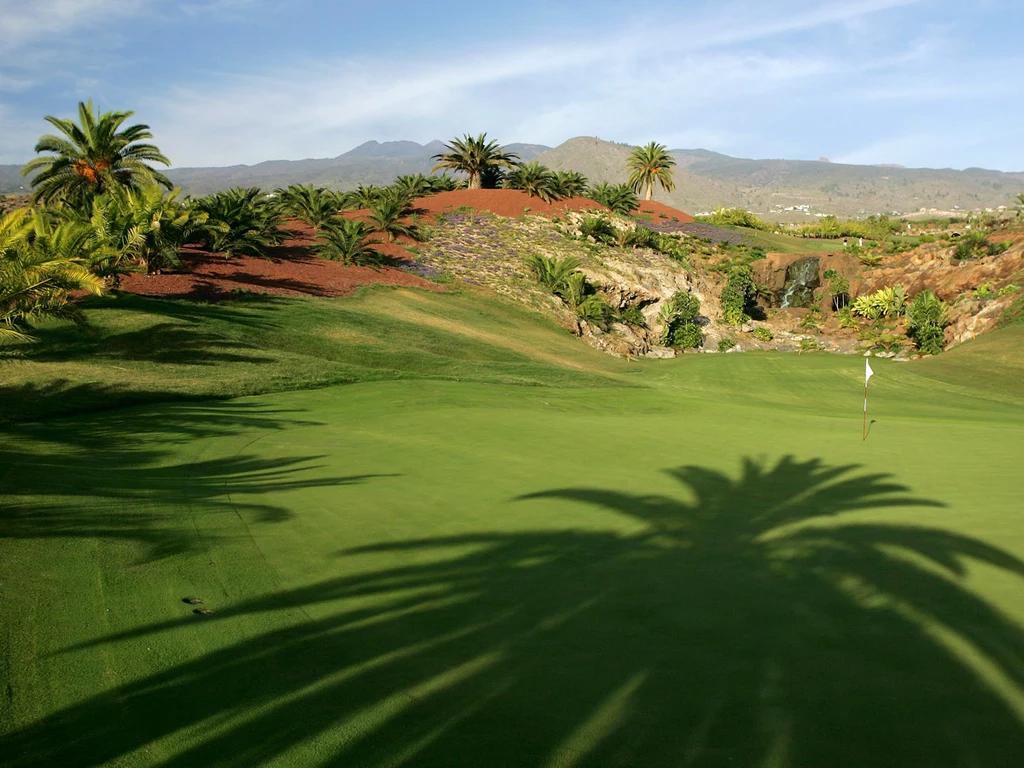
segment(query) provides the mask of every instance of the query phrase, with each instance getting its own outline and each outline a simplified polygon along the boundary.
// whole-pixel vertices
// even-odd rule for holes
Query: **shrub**
[[[747,319],[746,308],[756,299],[757,291],[753,279],[751,269],[747,266],[743,265],[731,268],[725,286],[720,295],[720,301],[724,322],[731,324],[740,324]]]
[[[850,284],[849,279],[843,276],[835,270],[830,269],[825,271],[823,276],[829,283],[829,292],[831,296],[832,310],[839,311],[846,307],[849,297]]]
[[[339,262],[346,265],[369,265],[382,263],[385,257],[372,246],[378,243],[368,239],[374,230],[367,223],[357,220],[339,219],[325,225],[321,231],[317,242],[313,247],[314,252],[320,257]]]
[[[539,283],[553,293],[562,296],[567,289],[570,276],[574,273],[581,263],[577,257],[567,256],[561,259],[554,257],[548,257],[538,254],[532,254],[526,257],[526,264]]]
[[[579,226],[580,234],[583,238],[592,238],[598,242],[611,242],[614,238],[617,230],[607,218],[600,216],[594,216],[588,215],[582,219]]]
[[[646,327],[646,321],[639,305],[629,305],[618,311],[618,320],[627,325],[641,328]]]
[[[730,208],[722,207],[713,211],[710,215],[698,217],[697,220],[719,226],[740,226],[769,232],[773,227],[759,217],[741,208]]]
[[[268,200],[258,188],[237,188],[213,194],[196,200],[194,207],[207,216],[210,224],[203,244],[211,250],[224,252],[229,256],[236,253],[264,257],[268,248],[280,244],[284,239],[284,234],[279,228],[281,217],[279,208]]]
[[[601,328],[605,328],[614,315],[614,310],[603,297],[595,295],[590,295],[581,301],[575,308],[576,312],[580,319]]]
[[[699,323],[700,313],[700,300],[691,293],[678,292],[662,306],[659,318],[664,324],[664,329],[662,333],[662,342],[667,346],[678,348],[696,348],[702,346],[704,339],[703,332]]]
[[[862,317],[873,320],[881,318],[902,316],[906,311],[906,305],[907,299],[905,290],[902,285],[896,285],[883,288],[873,293],[859,297],[853,302],[851,309],[853,313]]]
[[[907,310],[907,333],[920,351],[926,354],[937,354],[941,352],[944,346],[943,330],[949,323],[948,310],[945,304],[929,289],[918,294],[910,304]]]
[[[718,341],[718,351],[723,353],[728,351],[736,346],[736,342],[732,339],[728,338],[723,338]]]
[[[851,329],[859,329],[859,324],[857,320],[853,315],[851,308],[847,306],[842,308],[837,312],[837,316],[840,328]]]
[[[640,205],[636,193],[630,185],[626,184],[613,185],[605,183],[601,183],[591,188],[589,194],[590,199],[594,200],[621,215],[628,215],[637,210]]]
[[[762,326],[755,329],[751,334],[757,339],[764,342],[768,342],[773,340],[773,335],[770,329]]]

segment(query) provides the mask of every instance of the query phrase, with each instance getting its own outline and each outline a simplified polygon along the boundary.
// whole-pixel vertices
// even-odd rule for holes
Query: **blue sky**
[[[743,157],[830,158],[835,162],[898,163],[915,167],[979,167],[1023,171],[1024,65],[1018,33],[1024,28],[1022,0],[791,0],[668,2],[436,2],[288,0],[0,0],[0,163],[24,163],[39,135],[49,130],[42,115],[73,116],[77,101],[92,98],[105,109],[133,109],[177,167],[336,156],[369,139],[426,141],[485,131],[494,139],[555,145],[578,134],[633,144],[656,140],[672,147],[701,147]]]

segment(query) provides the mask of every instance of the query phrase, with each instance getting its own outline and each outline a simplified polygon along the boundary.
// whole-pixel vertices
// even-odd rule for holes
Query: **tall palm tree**
[[[638,194],[646,186],[646,193],[645,200],[652,200],[654,186],[656,182],[666,191],[671,192],[675,187],[671,169],[677,164],[664,145],[652,142],[644,146],[635,148],[631,153],[627,162],[627,166],[631,174],[628,182]]]
[[[474,138],[467,133],[462,139],[457,138],[445,145],[447,152],[436,154],[431,158],[438,161],[432,170],[447,169],[463,172],[468,176],[468,189],[481,189],[481,174],[488,168],[502,168],[513,169],[518,165],[519,159],[518,154],[507,152],[494,140],[488,141],[485,132]]]
[[[35,146],[35,152],[51,152],[55,154],[36,158],[25,165],[21,172],[23,176],[39,171],[31,181],[34,201],[62,200],[79,208],[92,197],[117,186],[133,188],[149,183],[158,183],[170,189],[171,181],[146,163],[155,162],[170,165],[169,161],[155,145],[140,142],[153,137],[147,125],[139,124],[119,130],[133,112],[95,112],[91,101],[78,104],[79,125],[71,119],[46,116],[46,120],[63,135],[43,135]]]

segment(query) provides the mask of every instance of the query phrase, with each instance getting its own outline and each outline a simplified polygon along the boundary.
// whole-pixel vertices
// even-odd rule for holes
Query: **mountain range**
[[[980,169],[910,169],[897,166],[865,166],[816,161],[737,158],[701,149],[671,149],[676,162],[674,191],[656,190],[655,198],[688,212],[701,212],[720,206],[739,206],[772,219],[793,219],[826,212],[848,217],[876,213],[905,213],[989,209],[1013,205],[1015,196],[1024,190],[1024,174]],[[269,161],[250,166],[172,168],[166,174],[189,194],[200,195],[236,186],[257,186],[267,189],[307,183],[334,189],[351,189],[361,184],[387,184],[401,174],[428,173],[435,162],[430,158],[445,148],[440,140],[423,145],[412,141],[367,142],[334,158]],[[505,146],[525,161],[535,160],[556,170],[580,171],[594,183],[626,181],[626,159],[633,147],[590,137],[576,137],[555,148],[533,144],[514,143]],[[0,193],[18,193],[28,188],[18,166],[0,166]]]

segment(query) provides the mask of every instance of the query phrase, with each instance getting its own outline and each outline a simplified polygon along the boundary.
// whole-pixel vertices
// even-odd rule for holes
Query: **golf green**
[[[933,364],[872,361],[869,439],[861,441],[862,358],[823,355],[730,354],[638,364],[628,386],[560,388],[427,380],[375,382],[222,401],[153,405],[5,427],[3,538],[0,542],[0,647],[5,690],[0,691],[0,764],[23,766],[801,766],[1016,766],[1024,755],[1024,390],[976,388]]]

